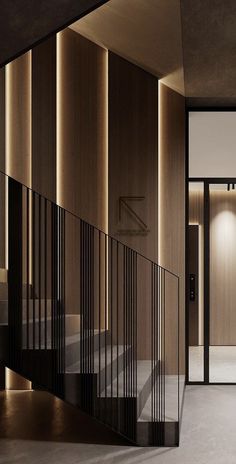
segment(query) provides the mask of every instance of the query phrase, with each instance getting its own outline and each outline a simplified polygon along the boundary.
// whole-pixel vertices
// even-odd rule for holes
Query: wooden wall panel
[[[24,184],[31,187],[31,52],[28,52],[15,60],[6,66],[6,154],[6,170],[7,174]]]
[[[58,123],[57,154],[57,190],[58,202],[65,208],[73,212],[92,224],[103,230],[107,230],[107,110],[106,106],[107,100],[107,52],[103,49],[70,30],[66,29],[58,35]]]
[[[158,84],[156,79],[145,71],[114,54],[109,52],[109,234],[128,246],[151,259],[157,262],[158,238],[157,226],[158,216],[158,183],[157,136],[158,124],[157,120],[158,110]],[[138,358],[143,359],[150,359],[151,353],[151,331],[150,262],[138,259]]]
[[[210,345],[236,345],[236,313],[235,309],[236,293],[236,287],[235,283],[236,275],[236,196],[235,191],[211,191],[210,196]]]
[[[157,183],[158,173],[157,150],[157,122],[158,84],[155,78],[138,67],[112,53],[109,53],[109,233],[128,245],[156,262],[157,256],[157,226],[158,214]],[[130,208],[137,214],[147,227],[147,231],[130,214],[122,202],[123,198]],[[118,215],[121,206],[121,216]],[[141,196],[144,200],[138,200]]]
[[[203,225],[204,221],[204,192],[202,187],[202,190],[190,190],[189,193],[189,224],[196,224]]]
[[[184,97],[162,84],[160,84],[159,103],[160,132],[159,175],[159,216],[160,220],[159,229],[159,261],[161,265],[180,276],[180,369],[183,374],[185,371],[185,102]],[[170,331],[175,318],[173,311],[175,303],[167,305],[166,324],[170,326]],[[166,341],[171,344],[172,348],[168,348],[169,352],[173,351],[173,360],[175,357],[175,344],[172,337],[167,337]],[[171,354],[169,358],[171,362]]]
[[[56,38],[55,36],[35,47],[32,51],[32,188],[44,196],[54,201],[56,200]]]
[[[57,95],[58,120],[57,125],[57,201],[61,206],[74,213],[89,223],[107,232],[107,181],[107,78],[107,52],[74,32],[67,29],[58,35],[57,68],[58,66]],[[68,216],[66,224],[66,269],[68,270],[66,278],[66,300],[68,312],[79,313],[79,298],[79,222]]]

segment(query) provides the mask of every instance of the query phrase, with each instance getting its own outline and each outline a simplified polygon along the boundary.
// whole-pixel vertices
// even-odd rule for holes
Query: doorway
[[[195,178],[189,180],[189,196],[188,213],[189,211],[187,250],[188,284],[187,333],[187,343],[188,383],[209,383],[232,384],[236,383],[236,178]]]

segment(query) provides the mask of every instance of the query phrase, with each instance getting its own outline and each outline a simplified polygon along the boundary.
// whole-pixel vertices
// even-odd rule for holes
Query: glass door
[[[187,263],[188,273],[187,277],[188,301],[186,318],[187,322],[188,372],[188,381],[204,383],[236,383],[236,179],[229,179],[222,181],[222,179],[199,179],[189,182],[189,201],[188,206],[189,214],[187,248]]]
[[[230,182],[224,183],[209,183],[209,383],[236,383],[236,191],[234,182]]]

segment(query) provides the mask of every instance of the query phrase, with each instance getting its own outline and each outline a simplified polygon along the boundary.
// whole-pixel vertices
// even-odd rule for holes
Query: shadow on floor
[[[105,426],[74,407],[65,403],[47,392],[41,391],[0,391],[0,439],[18,439],[23,440],[46,441],[99,444],[122,446],[131,446],[129,442]]]

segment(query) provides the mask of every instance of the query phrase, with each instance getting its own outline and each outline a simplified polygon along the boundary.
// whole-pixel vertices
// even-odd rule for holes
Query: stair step
[[[97,386],[98,390],[98,394],[104,390],[106,385],[110,384],[112,380],[114,381],[117,377],[124,369],[124,364],[126,361],[124,358],[124,354],[128,355],[129,347],[126,348],[122,345],[117,345],[113,346],[109,345],[108,346],[102,347],[99,355],[99,351],[94,352],[93,365],[93,371],[98,374],[97,378],[98,384]],[[80,373],[81,369],[80,362],[78,362],[73,365],[66,368],[67,373]]]
[[[35,325],[36,343],[38,343],[39,326],[41,330],[41,335],[44,339],[45,329],[45,322],[47,322],[46,327],[47,325],[47,338],[49,343],[51,339],[51,322],[52,320],[50,315],[51,311],[51,302],[48,302],[47,314],[48,315],[46,320],[44,316],[45,314],[44,310],[45,310],[44,306],[41,306],[41,325],[39,322],[39,314],[38,310],[39,306],[35,304]],[[71,336],[75,336],[79,334],[80,328],[80,315],[68,314],[65,317],[65,333],[67,338]],[[30,333],[33,329],[33,309],[29,311],[29,327]],[[26,309],[24,313],[23,324],[23,333],[27,334],[26,333],[27,328],[26,326],[27,322]]]
[[[80,333],[76,333],[78,334],[66,337],[66,369],[79,363],[80,359],[81,342],[81,338]],[[104,330],[99,330],[101,331],[95,329],[92,333],[93,333],[93,352],[95,353],[100,349],[106,346],[105,345],[110,343],[110,336],[109,332]],[[88,331],[87,336],[83,335],[84,344],[87,345],[86,341],[91,337]]]
[[[155,367],[156,368],[152,368],[151,361],[138,361],[137,364],[137,418],[139,418],[146,403],[150,395],[152,387],[152,376],[156,369],[158,369],[158,362]],[[124,373],[122,371],[118,377],[118,381],[115,379],[112,384],[108,385],[106,391],[105,390],[101,393],[101,397],[125,397],[123,396],[133,397],[134,385],[132,390],[129,391],[129,387],[124,377]]]

